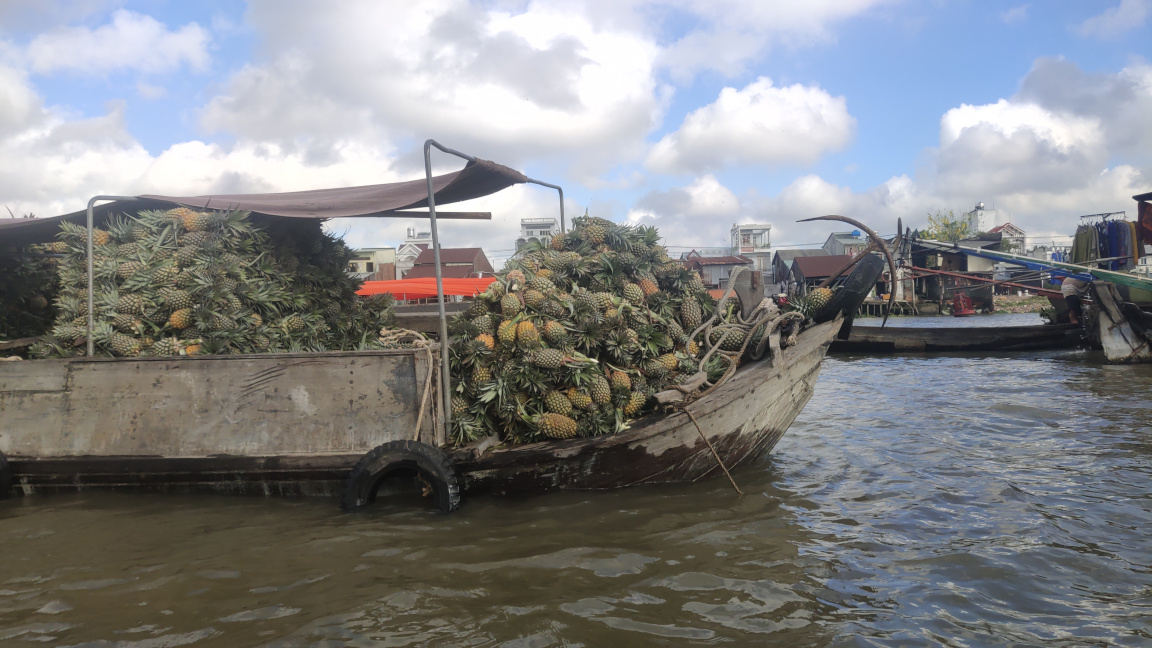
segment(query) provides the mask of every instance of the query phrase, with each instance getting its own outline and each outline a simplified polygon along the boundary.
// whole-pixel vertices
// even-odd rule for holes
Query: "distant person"
[[[1068,307],[1070,323],[1080,325],[1083,319],[1082,298],[1087,293],[1088,282],[1071,277],[1066,277],[1061,284],[1061,292]]]

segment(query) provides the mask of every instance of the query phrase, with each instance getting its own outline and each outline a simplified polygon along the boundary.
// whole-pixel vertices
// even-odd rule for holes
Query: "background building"
[[[985,209],[984,202],[978,202],[972,211],[966,213],[962,216],[968,222],[970,235],[991,231],[996,225],[997,217],[997,213],[995,209]]]
[[[827,256],[828,252],[820,247],[813,249],[781,249],[776,251],[773,257],[772,266],[773,271],[769,283],[782,284],[788,280],[793,261],[796,257],[811,256]]]
[[[347,274],[362,280],[396,280],[396,266],[397,252],[395,248],[389,247],[381,248],[363,248],[354,250],[349,262]]]
[[[553,237],[559,233],[559,223],[557,219],[546,217],[542,218],[529,218],[521,219],[521,231],[520,236],[516,241],[516,249],[520,251],[528,242],[537,242],[546,247],[550,244]]]
[[[855,255],[861,252],[868,244],[868,242],[863,234],[859,230],[855,230],[850,232],[837,232],[830,234],[822,247],[830,256],[848,255]]]
[[[771,280],[772,254],[770,247],[770,224],[753,224],[734,224],[730,230],[732,255],[740,255],[751,260],[755,269],[761,272],[765,281]]]
[[[445,278],[460,278],[479,277],[485,274],[492,275],[494,271],[482,248],[440,248],[441,268],[441,276]],[[434,250],[426,249],[416,259],[412,268],[404,275],[404,279],[435,277],[435,271]]]
[[[699,272],[705,286],[710,289],[720,289],[725,288],[734,268],[742,266],[751,268],[753,264],[752,260],[741,255],[705,256],[694,250],[682,256],[682,263],[688,268]]]
[[[417,232],[416,228],[410,227],[407,231],[407,237],[396,253],[396,278],[404,278],[407,272],[413,267],[415,261],[423,251],[429,249],[432,243],[431,232]]]

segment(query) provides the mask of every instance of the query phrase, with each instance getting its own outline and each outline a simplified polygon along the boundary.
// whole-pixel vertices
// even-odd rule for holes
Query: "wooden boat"
[[[883,353],[951,351],[1015,351],[1069,348],[1077,346],[1082,338],[1080,326],[1070,324],[1044,325],[1001,327],[888,327],[884,328],[865,326],[854,327],[848,340],[834,340],[830,350],[835,353]]]
[[[148,489],[168,491],[332,496],[344,493],[350,472],[374,449],[398,442],[433,450],[445,444],[436,399],[420,393],[433,356],[420,350],[123,359],[87,358],[0,363],[0,464],[0,482],[9,481],[5,493],[27,494],[91,489]],[[463,490],[538,492],[558,488],[593,489],[700,479],[720,469],[702,437],[707,436],[728,468],[753,461],[769,453],[812,395],[823,356],[843,323],[840,318],[803,330],[794,346],[741,368],[732,379],[690,406],[703,435],[683,412],[648,416],[622,434],[494,449],[476,458],[468,449],[448,452]]]
[[[768,454],[811,396],[826,349],[875,282],[881,261],[871,257],[858,263],[846,284],[815,317],[819,323],[797,333],[796,342],[739,369],[730,379],[688,406],[699,427],[682,411],[648,416],[618,435],[492,449],[485,453],[447,448],[450,388],[447,355],[441,347],[371,351],[245,355],[101,358],[89,357],[0,363],[0,496],[93,488],[339,496],[345,509],[369,503],[388,477],[413,477],[429,486],[437,507],[448,512],[459,506],[461,489],[507,492],[573,488],[615,488],[634,484],[692,480],[713,474],[721,465],[738,466]],[[148,196],[127,199],[202,207],[213,201],[285,218],[368,217],[421,205],[416,184],[410,183],[322,191],[329,210],[317,215],[313,193],[181,198]],[[521,181],[544,184],[495,164],[470,158],[470,165],[457,174],[426,179],[434,248],[438,248],[434,195],[463,201]],[[3,226],[26,242],[48,241],[59,220],[75,215]],[[759,293],[740,294],[746,310],[764,302],[758,274],[746,273]],[[447,340],[443,288],[437,279],[440,340]],[[87,221],[91,237],[96,197],[88,204]],[[433,380],[439,355],[441,380]]]
[[[465,448],[450,455],[466,490],[505,493],[537,492],[555,489],[608,489],[639,484],[691,481],[720,473],[721,468],[704,439],[706,437],[729,469],[756,461],[769,454],[812,395],[826,350],[844,323],[840,317],[801,332],[796,345],[783,349],[780,355],[743,366],[730,381],[688,407],[699,424],[699,429],[683,411],[641,419],[625,432],[614,435],[526,445],[491,450],[478,457]]]

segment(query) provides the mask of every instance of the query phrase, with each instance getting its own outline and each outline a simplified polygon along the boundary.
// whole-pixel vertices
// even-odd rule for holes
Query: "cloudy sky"
[[[771,222],[776,246],[822,242],[832,227],[797,225],[796,219],[827,213],[849,214],[891,234],[898,218],[915,227],[937,208],[964,211],[982,200],[1041,242],[1071,235],[1080,214],[1133,209],[1132,195],[1152,189],[1152,0],[1047,0],[1024,3],[965,0],[722,0],[408,1],[366,0],[0,0],[0,207],[0,213],[51,215],[79,209],[95,194],[266,192],[378,183],[422,177],[422,142],[428,138],[564,186],[569,212],[658,225],[673,250],[724,243],[733,222]],[[496,258],[508,255],[521,217],[556,215],[556,194],[540,187],[516,187],[468,206],[494,212],[492,223],[443,225],[446,245],[483,245]],[[334,222],[352,245],[395,245],[415,221]],[[459,168],[457,160],[439,157],[438,171]]]

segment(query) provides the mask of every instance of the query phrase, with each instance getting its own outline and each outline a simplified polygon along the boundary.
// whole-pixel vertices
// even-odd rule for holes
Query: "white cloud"
[[[841,149],[850,142],[855,132],[856,120],[848,113],[845,97],[833,97],[819,87],[798,85],[775,87],[770,79],[762,77],[742,89],[724,88],[715,102],[691,112],[677,131],[661,139],[653,148],[646,161],[647,167],[660,172],[699,172],[716,169],[731,164],[813,164],[824,154]]]
[[[140,96],[146,99],[158,99],[166,96],[167,90],[162,86],[155,85],[139,80],[136,85],[137,91]]]
[[[210,101],[201,118],[206,129],[288,144],[306,132],[315,146],[349,137],[366,135],[419,142],[430,136],[462,150],[516,164],[530,157],[564,157],[582,179],[588,179],[643,151],[643,139],[660,120],[667,93],[655,80],[653,65],[659,48],[651,41],[633,33],[597,26],[580,14],[558,8],[531,6],[520,14],[475,9],[457,1],[424,2],[398,6],[366,1],[323,4],[323,10],[303,3],[292,5],[265,1],[253,2],[248,17],[265,37],[264,62],[242,70],[230,80],[226,92]]]
[[[28,83],[24,74],[17,70],[0,65],[0,139],[14,135],[30,127],[44,116],[41,99]]]
[[[724,222],[740,220],[741,202],[733,192],[723,185],[713,175],[704,175],[693,181],[689,186],[660,191],[651,191],[639,200],[626,216],[626,220],[631,224],[657,226],[669,245],[709,246],[724,244],[728,232]]]
[[[1027,19],[1028,14],[1031,4],[1026,4],[1014,7],[999,14],[1000,19],[1005,23],[1009,24],[1013,24],[1021,22]]]
[[[47,74],[62,71],[77,73],[100,74],[125,70],[133,70],[146,73],[168,73],[185,65],[194,70],[206,70],[210,62],[208,47],[210,40],[209,33],[194,22],[173,31],[152,17],[124,10],[114,12],[110,23],[93,29],[86,27],[60,27],[40,35],[31,41],[24,54],[28,67],[36,73]]]
[[[1131,30],[1142,27],[1150,12],[1152,5],[1148,0],[1121,0],[1119,5],[1106,10],[1101,14],[1088,19],[1075,28],[1076,33],[1085,37],[1092,37],[1100,39],[1108,39],[1119,35]]]
[[[676,78],[686,80],[702,70],[714,70],[730,76],[745,73],[747,64],[763,55],[774,46],[799,47],[825,43],[834,39],[831,27],[844,20],[859,17],[880,6],[894,3],[890,0],[821,0],[805,2],[777,2],[758,0],[714,0],[706,3],[689,0],[661,1],[640,3],[641,8],[653,9],[659,7],[676,10],[691,17],[695,26],[682,37],[667,47],[660,60],[662,66],[668,67]]]

